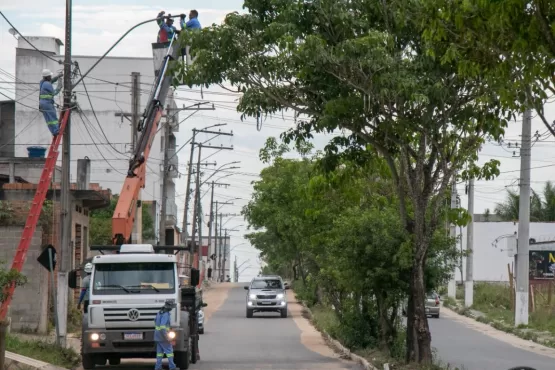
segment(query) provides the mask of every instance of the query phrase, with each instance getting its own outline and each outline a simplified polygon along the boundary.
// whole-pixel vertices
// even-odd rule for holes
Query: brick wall
[[[46,333],[47,329],[48,315],[48,272],[37,262],[37,258],[42,250],[42,231],[38,228],[33,236],[22,272],[27,277],[28,281],[26,285],[16,289],[10,308],[9,314],[12,320],[12,325],[11,329],[15,331],[30,331],[42,333]],[[0,226],[0,260],[4,262],[8,268],[12,261],[23,230],[23,226]]]

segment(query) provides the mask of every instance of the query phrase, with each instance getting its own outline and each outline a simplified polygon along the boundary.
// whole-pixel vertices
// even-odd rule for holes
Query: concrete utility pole
[[[216,201],[215,204],[215,214],[214,221],[215,219],[214,232],[215,237],[214,246],[214,254],[216,254],[216,256],[213,262],[213,280],[215,276],[216,278],[216,282],[219,276],[217,275],[218,267],[217,261],[218,259],[217,255],[218,247],[218,236],[220,235],[218,231],[218,212],[219,208],[218,205],[218,201]]]
[[[456,180],[456,176],[454,173],[453,178],[451,194],[451,202],[450,209],[457,209],[457,195]],[[448,297],[456,298],[456,285],[455,270],[454,270],[450,279],[448,283]],[[450,228],[450,236],[455,239],[456,236],[456,225],[451,223]]]
[[[63,109],[68,113],[68,118],[63,138],[62,167],[61,192],[61,221],[60,242],[59,247],[61,251],[61,261],[58,273],[58,287],[57,291],[58,295],[59,321],[59,342],[62,347],[66,347],[68,306],[68,273],[71,267],[72,251],[71,241],[72,229],[72,206],[70,190],[70,171],[71,167],[70,156],[71,134],[71,118],[70,114],[72,105],[72,60],[71,56],[72,26],[72,0],[66,0],[65,48],[64,63],[64,102]]]
[[[531,138],[532,124],[531,120],[532,114],[531,110],[527,109],[524,113],[523,117],[520,154],[521,158],[520,173],[519,219],[516,270],[515,326],[524,325],[528,325],[529,314],[528,310],[529,278],[529,249],[530,227],[530,188],[531,166]]]
[[[201,158],[202,146],[200,143],[198,146],[198,160],[196,166],[196,183],[194,204],[193,208],[192,231],[191,235],[192,247],[191,251],[194,257],[193,262],[193,267],[198,269],[199,265],[198,246],[196,240],[197,222],[198,212],[198,208],[200,189],[200,170]]]
[[[210,256],[216,253],[216,244],[217,243],[213,243],[212,236],[212,232],[214,221],[214,186],[230,186],[230,184],[221,183],[217,183],[213,181],[211,183],[211,193],[210,208],[208,226],[209,231],[208,238],[208,258],[207,262],[208,264]],[[217,200],[216,202],[216,210],[217,208]],[[215,245],[213,249],[213,244]],[[216,232],[217,235],[217,229]]]
[[[238,274],[237,259],[237,255],[235,255],[234,262],[234,282],[238,282]]]
[[[184,237],[183,244],[187,245],[186,244],[188,240],[187,234],[188,220],[188,215],[191,185],[191,181],[193,161],[194,156],[195,142],[197,130],[193,128],[192,133],[193,131],[191,142],[191,149],[189,162],[188,166],[187,183],[186,185],[185,204],[183,221],[182,234]]]
[[[131,151],[133,151],[136,145],[138,138],[138,126],[141,114],[140,113],[140,73],[136,72],[131,72],[132,86],[132,101],[131,134]],[[132,242],[142,244],[142,206],[140,201],[141,197],[141,191],[139,191],[139,203],[136,209],[135,220],[133,225]]]
[[[167,104],[168,108],[167,115],[165,122],[164,131],[164,149],[163,165],[162,178],[161,201],[161,207],[159,227],[159,245],[166,245],[166,224],[167,202],[167,188],[168,172],[169,152],[168,154],[170,139],[169,137],[171,132],[171,120],[172,118],[169,109],[170,103]]]
[[[468,212],[471,216],[471,220],[467,227],[467,231],[466,246],[468,256],[466,258],[466,269],[465,292],[465,306],[470,308],[473,304],[473,238],[474,232],[473,228],[474,224],[474,178],[470,178],[469,182],[468,191]]]
[[[218,281],[223,281],[221,280],[222,274],[221,276],[222,266],[222,243],[223,219],[223,215],[224,214],[220,213],[220,226],[219,224],[220,229],[219,234],[220,236],[218,254]]]

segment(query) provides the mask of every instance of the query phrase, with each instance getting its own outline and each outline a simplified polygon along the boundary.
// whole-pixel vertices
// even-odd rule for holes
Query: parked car
[[[426,295],[425,306],[426,314],[433,317],[438,318],[440,317],[440,296],[435,292],[431,292]],[[407,310],[408,300],[404,300],[402,307],[402,315],[405,316],[407,315]]]
[[[252,279],[251,284],[243,288],[247,290],[246,301],[246,317],[252,319],[254,312],[279,312],[282,318],[286,318],[288,314],[287,308],[286,289],[290,288],[284,284],[280,276],[258,276]]]

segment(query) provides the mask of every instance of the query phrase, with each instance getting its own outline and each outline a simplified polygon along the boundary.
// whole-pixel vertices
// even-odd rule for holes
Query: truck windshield
[[[137,263],[101,263],[95,264],[93,286],[93,294],[98,295],[125,294],[166,294],[175,292],[175,272],[173,263],[164,263],[141,262]]]

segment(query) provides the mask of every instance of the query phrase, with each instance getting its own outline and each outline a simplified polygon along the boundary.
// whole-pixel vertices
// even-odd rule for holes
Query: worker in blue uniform
[[[157,42],[160,43],[164,43],[169,42],[173,38],[174,34],[179,32],[173,24],[174,22],[173,18],[171,18],[171,14],[168,15],[165,23],[163,17],[166,11],[161,11],[157,17],[157,22],[160,29],[158,33],[158,37]]]
[[[180,23],[182,30],[198,29],[202,29],[200,22],[198,20],[198,11],[196,10],[191,10],[189,14],[189,21],[187,21],[186,23],[184,14],[182,14],[180,19]]]
[[[57,136],[59,132],[59,124],[56,110],[54,102],[54,97],[58,94],[61,89],[60,83],[55,90],[53,85],[62,75],[62,71],[55,77],[53,77],[53,73],[47,69],[43,69],[42,74],[43,78],[40,83],[39,104],[39,109],[43,114],[48,128],[53,136]]]
[[[170,329],[170,313],[172,309],[176,307],[175,302],[168,300],[162,308],[157,314],[155,320],[155,327],[154,340],[156,344],[156,361],[155,370],[162,370],[162,361],[165,355],[169,361],[169,370],[177,369],[174,360],[174,356],[173,349],[169,335]]]
[[[93,267],[92,263],[87,263],[84,267],[84,271],[86,275],[83,278],[81,284],[81,292],[79,297],[78,306],[79,310],[82,302],[83,304],[84,302],[83,313],[88,313],[89,300],[90,294],[90,283],[91,275]]]

